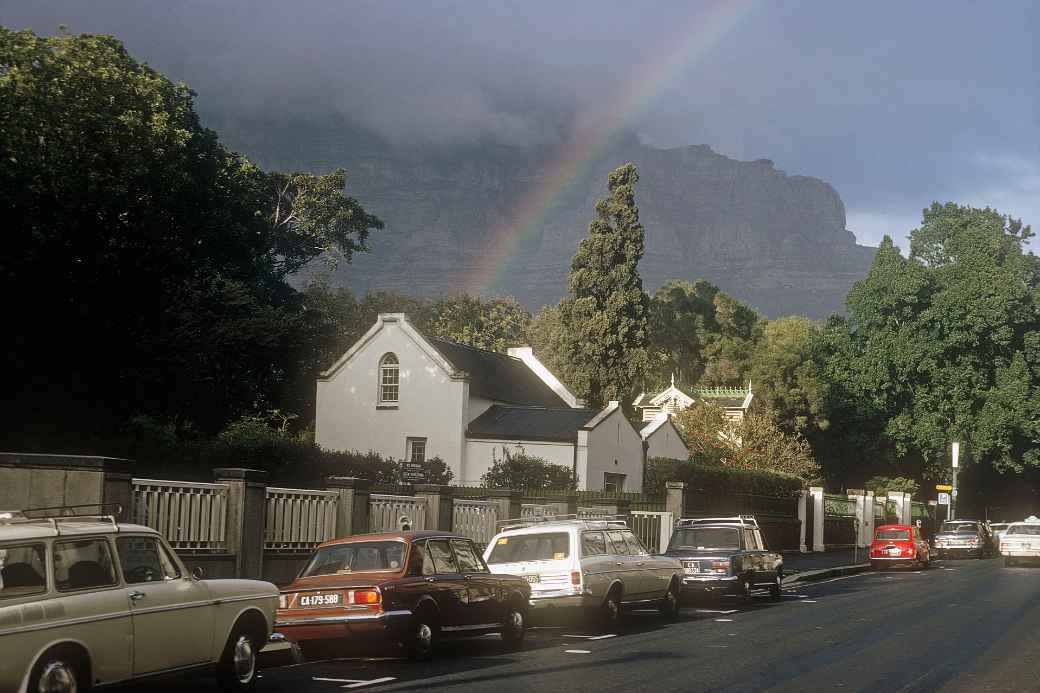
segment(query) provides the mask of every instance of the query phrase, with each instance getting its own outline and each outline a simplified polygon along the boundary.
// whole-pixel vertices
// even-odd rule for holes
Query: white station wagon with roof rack
[[[580,519],[575,516],[547,516],[542,518],[507,521],[485,550],[484,558],[492,572],[522,576],[532,585],[530,603],[533,609],[577,609],[594,612],[609,626],[616,626],[621,619],[623,609],[644,606],[658,607],[663,617],[672,618],[678,616],[683,566],[678,560],[650,554],[622,519]]]
[[[0,692],[73,692],[147,676],[216,665],[217,678],[226,690],[248,690],[256,683],[257,655],[271,635],[279,593],[272,583],[250,580],[202,580],[200,570],[191,575],[159,533],[145,526],[118,523],[113,515],[74,514],[91,505],[0,512]]]

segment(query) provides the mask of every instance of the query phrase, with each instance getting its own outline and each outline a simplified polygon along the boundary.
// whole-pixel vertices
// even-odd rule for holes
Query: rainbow
[[[580,180],[610,140],[648,110],[658,95],[687,69],[699,61],[750,12],[759,0],[721,0],[705,4],[676,34],[677,38],[660,58],[622,86],[608,102],[613,106],[596,116],[587,116],[576,123],[572,135],[549,163],[538,180],[505,215],[506,221],[493,227],[488,242],[480,253],[475,267],[467,276],[463,284],[467,293],[489,295],[501,290],[502,280],[521,242],[534,236],[574,182]]]

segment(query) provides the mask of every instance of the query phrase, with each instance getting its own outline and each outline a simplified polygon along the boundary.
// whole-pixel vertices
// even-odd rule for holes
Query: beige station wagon
[[[278,601],[278,591],[271,583],[249,580],[205,580],[189,573],[161,535],[149,527],[118,523],[110,516],[49,517],[27,511],[31,518],[17,512],[0,513],[0,692],[76,691],[153,675],[215,665],[220,684],[231,690],[248,690],[256,681],[258,653],[270,637]]]

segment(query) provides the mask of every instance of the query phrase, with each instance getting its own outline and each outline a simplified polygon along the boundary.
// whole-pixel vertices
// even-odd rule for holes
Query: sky
[[[846,203],[849,228],[863,244],[876,245],[885,233],[903,247],[923,208],[936,200],[995,207],[1040,228],[1040,52],[1033,37],[1040,24],[1040,3],[1009,0],[987,3],[940,0],[915,3],[747,0],[636,3],[607,0],[546,1],[248,0],[0,0],[0,25],[51,34],[62,24],[71,32],[108,33],[120,38],[134,55],[198,92],[197,108],[209,123],[339,119],[374,131],[403,147],[446,146],[491,140],[520,145],[562,143],[574,122],[603,121],[633,130],[647,143],[662,147],[705,144],[730,157],[747,160],[768,158],[787,173],[819,177],[833,185]]]

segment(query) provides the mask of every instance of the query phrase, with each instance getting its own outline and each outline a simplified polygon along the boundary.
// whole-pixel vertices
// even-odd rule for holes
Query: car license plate
[[[297,604],[299,608],[315,608],[341,606],[342,602],[342,594],[337,592],[336,593],[320,594],[308,594],[299,596]]]
[[[900,549],[892,548],[887,550],[888,555],[893,556],[899,556],[901,552],[900,553]]]
[[[700,572],[699,562],[695,561],[684,562],[684,572],[687,574],[695,574]]]
[[[528,574],[523,576],[528,582],[533,584],[540,582],[540,576],[537,574]]]

